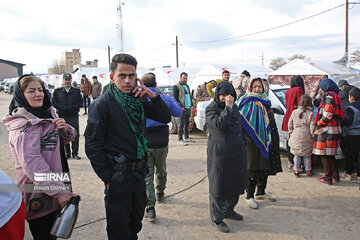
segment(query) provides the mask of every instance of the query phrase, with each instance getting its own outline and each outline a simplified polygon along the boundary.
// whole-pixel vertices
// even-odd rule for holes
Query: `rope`
[[[207,176],[207,175],[205,176],[197,182],[185,188],[174,193],[170,195],[165,196],[164,199],[169,198],[186,191],[194,187],[199,184],[203,181],[204,181]],[[105,220],[106,219],[105,217],[103,218],[97,219],[97,220],[86,223],[75,227],[73,228],[76,229],[81,228],[86,226],[92,224]]]

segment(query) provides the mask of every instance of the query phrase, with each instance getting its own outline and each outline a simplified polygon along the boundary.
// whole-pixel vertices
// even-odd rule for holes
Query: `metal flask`
[[[78,216],[78,204],[80,200],[80,196],[76,196],[78,197],[73,197],[70,202],[66,205],[58,215],[54,223],[50,232],[51,235],[61,238],[66,239],[70,238],[71,235]]]

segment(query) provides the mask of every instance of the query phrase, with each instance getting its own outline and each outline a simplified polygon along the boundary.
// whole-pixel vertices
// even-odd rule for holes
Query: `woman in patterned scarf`
[[[275,198],[266,193],[265,190],[268,176],[277,172],[273,170],[272,164],[270,162],[270,150],[272,146],[271,129],[271,121],[268,117],[273,117],[273,114],[269,114],[271,111],[271,103],[266,93],[269,86],[264,84],[261,78],[254,77],[249,83],[247,93],[237,101],[245,130],[245,135],[247,146],[247,167],[249,182],[248,188],[246,189],[247,195],[245,200],[250,208],[256,209],[258,206],[255,200],[275,201]],[[254,200],[254,194],[257,186],[257,192]],[[277,131],[275,127],[274,131]]]
[[[334,182],[339,182],[339,172],[335,156],[340,143],[341,130],[340,123],[340,119],[343,118],[342,104],[338,95],[339,89],[337,85],[333,80],[327,78],[319,81],[319,86],[322,92],[324,93],[315,119],[316,129],[314,137],[313,154],[320,155],[324,168],[325,175],[317,180],[322,183],[331,185]]]

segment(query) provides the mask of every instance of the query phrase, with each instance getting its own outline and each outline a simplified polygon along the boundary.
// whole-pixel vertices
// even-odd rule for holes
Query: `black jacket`
[[[344,114],[346,110],[346,108],[350,105],[349,98],[349,93],[352,88],[354,88],[354,86],[348,85],[342,90],[340,90],[339,95],[338,93],[340,99],[342,103],[342,107]]]
[[[132,161],[138,161],[137,156],[137,141],[132,131],[126,114],[110,93],[107,92],[92,103],[89,109],[87,125],[84,136],[85,136],[85,152],[91,163],[94,170],[97,174],[105,183],[109,183],[111,178],[112,172],[111,167],[107,159],[106,154],[114,155],[116,153],[121,153],[128,159]],[[156,100],[149,102],[144,102],[143,105],[146,117],[161,123],[167,123],[171,121],[171,116],[168,106],[162,101],[160,97],[157,97]]]
[[[65,117],[71,117],[78,116],[79,110],[83,103],[80,91],[80,89],[72,87],[70,89],[68,93],[63,86],[54,90],[52,100],[52,105],[57,109],[57,113],[60,117],[64,118]]]

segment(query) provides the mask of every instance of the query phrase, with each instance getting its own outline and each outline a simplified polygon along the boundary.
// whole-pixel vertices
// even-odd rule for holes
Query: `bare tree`
[[[65,66],[61,64],[60,63],[57,59],[53,59],[53,64],[52,62],[51,68],[48,69],[48,74],[64,74],[65,72]]]
[[[353,63],[360,62],[360,50],[357,50],[352,53],[351,54],[350,63]]]
[[[278,57],[276,58],[275,58],[270,61],[270,65],[269,67],[274,70],[276,70],[281,67],[287,63],[284,59],[285,58]]]
[[[301,54],[295,54],[289,58],[288,59],[289,62],[295,59],[305,59],[306,56]]]

